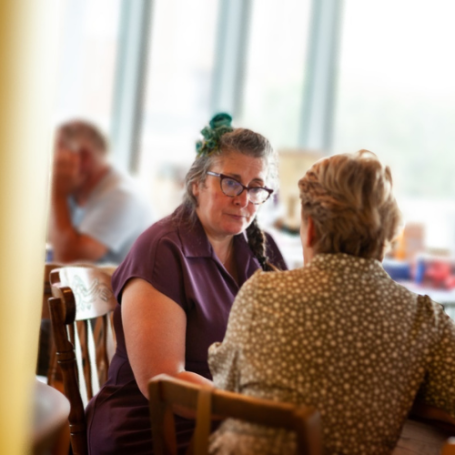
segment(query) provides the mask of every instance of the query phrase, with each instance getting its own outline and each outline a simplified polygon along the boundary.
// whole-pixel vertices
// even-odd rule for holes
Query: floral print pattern
[[[341,254],[320,254],[302,269],[272,273],[257,272],[241,289],[232,308],[225,340],[209,347],[209,363],[216,387],[258,397],[314,406],[320,411],[323,424],[325,454],[390,454],[398,440],[402,426],[417,395],[430,404],[443,408],[455,418],[455,325],[441,307],[427,296],[418,296],[391,280],[378,261]],[[295,452],[294,435],[233,420],[226,420],[212,437],[211,452],[219,454],[232,453],[286,454]]]

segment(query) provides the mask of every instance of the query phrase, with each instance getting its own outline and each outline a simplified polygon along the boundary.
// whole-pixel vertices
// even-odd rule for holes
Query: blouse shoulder
[[[122,292],[127,282],[133,278],[140,278],[148,282],[161,292],[172,298],[167,291],[166,286],[166,282],[162,280],[163,277],[176,276],[179,262],[182,255],[182,246],[178,231],[178,224],[169,216],[155,223],[140,235],[132,247],[126,258],[117,269],[112,278],[113,290],[119,302],[121,303]]]
[[[247,280],[240,290],[235,302],[240,301],[242,305],[252,305],[258,307],[258,311],[262,312],[262,309],[276,302],[279,297],[284,297],[296,285],[296,281],[302,277],[302,269],[265,272],[260,268]]]

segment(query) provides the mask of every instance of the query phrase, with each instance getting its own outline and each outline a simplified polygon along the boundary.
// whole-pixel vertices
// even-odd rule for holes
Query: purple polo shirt
[[[187,319],[185,365],[186,370],[194,372],[211,379],[207,362],[208,348],[214,341],[222,341],[226,330],[230,309],[240,286],[261,266],[250,250],[244,233],[234,237],[234,250],[238,273],[239,285],[230,275],[216,256],[199,220],[191,223],[188,211],[180,206],[174,213],[151,226],[139,237],[126,258],[112,277],[113,289],[119,303],[114,313],[114,321],[117,340],[117,349],[110,366],[108,380],[99,393],[87,406],[89,453],[93,455],[106,454],[152,454],[152,446],[148,402],[138,389],[127,357],[120,308],[123,288],[131,278],[141,278],[153,285],[156,289],[177,303],[185,312]],[[191,421],[176,417],[177,437],[184,448],[187,444],[193,427]],[[274,241],[267,235],[267,252],[270,262],[282,269],[288,269]]]

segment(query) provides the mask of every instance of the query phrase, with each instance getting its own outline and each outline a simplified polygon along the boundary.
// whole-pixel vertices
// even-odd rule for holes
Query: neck
[[[304,261],[304,265],[306,265],[314,258],[315,254],[315,253],[312,247],[304,247],[303,249]]]
[[[228,240],[223,243],[211,243],[214,250],[218,258],[234,280],[238,283],[238,274],[235,261],[234,252],[234,241],[232,236]]]
[[[222,240],[216,240],[209,237],[209,241],[211,244],[219,260],[226,266],[229,260],[232,256],[233,248],[233,238],[232,236]]]
[[[104,177],[108,172],[110,170],[110,166],[106,164],[101,167],[96,171],[89,175],[80,188],[74,192],[74,197],[76,202],[79,206],[83,206],[87,201],[90,195],[93,190]]]

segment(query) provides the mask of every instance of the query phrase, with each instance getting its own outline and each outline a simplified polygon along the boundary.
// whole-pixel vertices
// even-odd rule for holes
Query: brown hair
[[[315,253],[344,253],[365,258],[381,259],[385,249],[395,237],[401,220],[400,212],[392,192],[392,176],[388,166],[383,166],[374,154],[366,150],[361,150],[354,154],[340,154],[322,160],[314,164],[299,183],[303,219],[313,218],[316,234]]]
[[[193,219],[195,219],[195,210],[197,206],[197,201],[193,193],[193,184],[198,183],[204,183],[209,170],[223,155],[233,151],[256,158],[262,159],[267,163],[268,179],[268,185],[275,182],[277,171],[277,156],[267,139],[260,134],[248,129],[241,128],[237,128],[232,131],[224,133],[219,140],[219,146],[211,153],[198,156],[190,168],[185,178],[185,184],[184,205],[190,209]],[[265,235],[258,225],[256,217],[246,231],[250,248],[264,270],[271,270],[271,266],[267,263]]]

